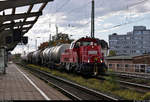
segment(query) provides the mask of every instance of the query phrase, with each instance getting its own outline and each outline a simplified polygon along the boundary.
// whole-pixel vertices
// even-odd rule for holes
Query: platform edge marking
[[[32,84],[40,93],[46,100],[51,100],[42,90],[35,85],[33,81],[24,74],[21,70],[16,67],[15,68],[30,82],[30,84]]]

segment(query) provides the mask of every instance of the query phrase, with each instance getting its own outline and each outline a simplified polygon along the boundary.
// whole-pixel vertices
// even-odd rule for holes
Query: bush
[[[145,94],[144,95],[142,98],[144,100],[150,100],[150,92],[149,92]]]

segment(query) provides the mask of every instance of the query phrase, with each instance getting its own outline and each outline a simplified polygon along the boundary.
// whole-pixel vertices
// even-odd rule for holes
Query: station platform
[[[0,74],[0,100],[71,100],[65,96],[61,93],[55,89],[51,87],[47,84],[30,73],[16,65],[17,64],[12,63],[8,63],[8,67],[6,69],[6,74]]]

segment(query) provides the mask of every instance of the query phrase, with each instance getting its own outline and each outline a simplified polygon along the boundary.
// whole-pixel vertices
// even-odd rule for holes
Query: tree
[[[101,45],[102,49],[108,49],[108,43],[104,40],[96,39],[99,45]]]
[[[109,56],[116,56],[116,52],[114,50],[110,50],[109,52]]]
[[[45,42],[41,44],[38,48],[38,49],[42,49],[46,47],[48,47],[49,43],[47,42]]]

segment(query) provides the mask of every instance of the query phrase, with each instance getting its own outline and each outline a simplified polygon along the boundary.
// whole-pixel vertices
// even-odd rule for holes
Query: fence
[[[144,73],[150,73],[150,64],[109,64],[108,67],[110,70],[117,72],[131,72]]]

